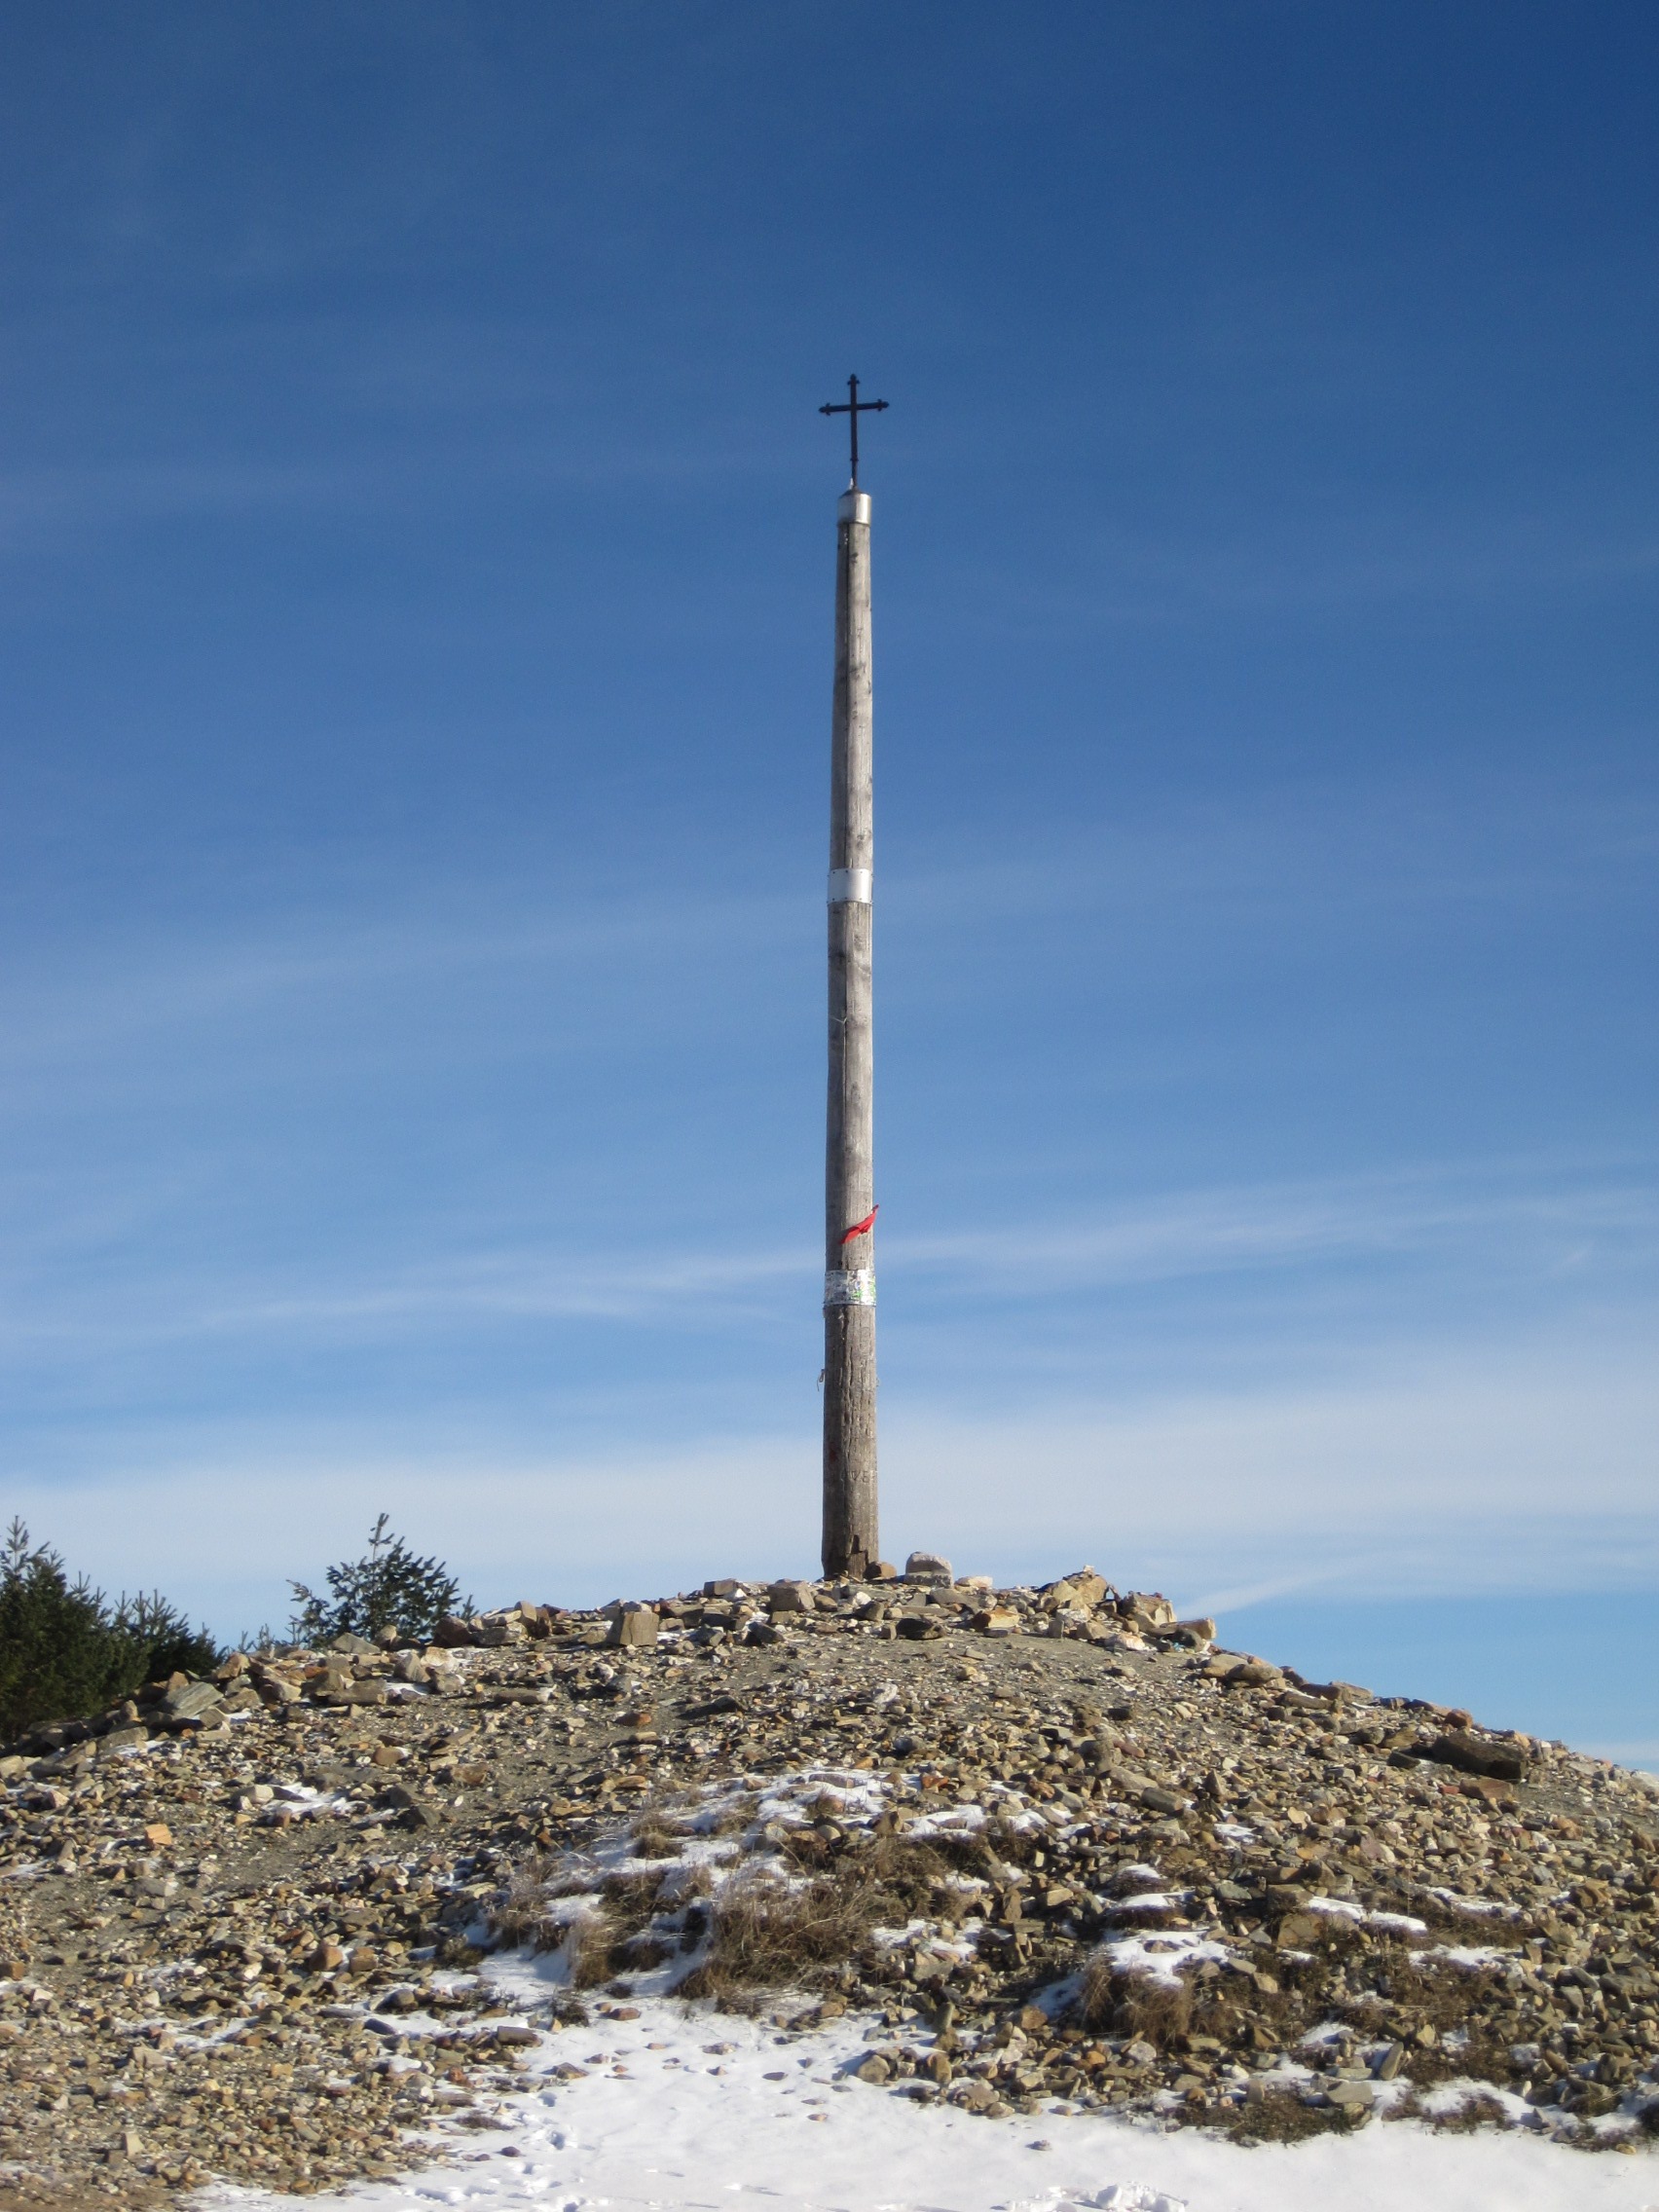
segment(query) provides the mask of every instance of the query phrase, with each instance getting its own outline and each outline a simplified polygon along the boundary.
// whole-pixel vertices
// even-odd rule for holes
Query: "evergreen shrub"
[[[84,1574],[71,1581],[62,1557],[47,1545],[34,1546],[22,1520],[14,1518],[0,1553],[0,1734],[12,1739],[47,1721],[79,1719],[128,1696],[144,1683],[179,1672],[200,1675],[211,1672],[220,1658],[218,1646],[204,1630],[193,1630],[186,1616],[157,1592],[120,1599],[112,1605]]]
[[[460,1605],[460,1582],[440,1560],[415,1556],[402,1537],[390,1534],[388,1515],[382,1512],[370,1532],[368,1550],[358,1561],[341,1563],[325,1570],[326,1597],[298,1582],[291,1583],[296,1604],[292,1625],[294,1641],[311,1648],[323,1646],[345,1633],[372,1640],[388,1628],[409,1641],[429,1641],[439,1618],[458,1609],[471,1610],[471,1599]]]

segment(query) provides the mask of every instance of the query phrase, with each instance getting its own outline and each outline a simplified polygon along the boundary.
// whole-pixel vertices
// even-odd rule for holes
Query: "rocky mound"
[[[1041,1590],[995,1591],[917,1555],[906,1577],[862,1585],[712,1583],[695,1596],[583,1614],[530,1604],[443,1627],[433,1647],[237,1655],[208,1682],[176,1677],[92,1726],[44,1730],[0,1761],[0,2166],[139,2203],[216,2175],[301,2192],[425,2160],[447,2131],[484,2124],[528,2050],[589,2006],[658,1998],[772,2009],[806,2032],[829,2012],[868,2017],[867,2091],[945,2098],[969,2111],[1095,2109],[1275,2136],[1419,2112],[1456,2125],[1489,2117],[1596,2144],[1637,2140],[1659,2106],[1659,1801],[1644,1779],[1422,1703],[1315,1682],[1213,1645],[1213,1623],[1178,1621],[1162,1599],[1119,1594],[1088,1568]],[[523,1941],[559,1954],[555,2000],[515,2013],[478,1970],[490,1945]]]

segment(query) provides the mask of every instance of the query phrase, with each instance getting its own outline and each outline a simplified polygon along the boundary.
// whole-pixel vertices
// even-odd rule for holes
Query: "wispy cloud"
[[[1588,1174],[1583,1163],[1473,1162],[1362,1176],[1163,1194],[1158,1200],[1067,1219],[998,1214],[995,1265],[985,1265],[985,1231],[882,1237],[878,1269],[900,1302],[895,1318],[916,1320],[946,1305],[1048,1299],[1159,1283],[1295,1274],[1362,1261],[1456,1268],[1477,1274],[1501,1269],[1554,1280],[1576,1273],[1603,1286],[1645,1277],[1659,1258],[1659,1183],[1628,1173]],[[713,1252],[702,1235],[682,1244],[644,1251],[553,1242],[474,1248],[379,1271],[309,1261],[300,1283],[290,1263],[254,1277],[232,1263],[176,1276],[147,1265],[141,1282],[79,1276],[53,1296],[25,1263],[29,1250],[15,1240],[0,1289],[12,1352],[209,1338],[290,1339],[317,1331],[382,1338],[513,1319],[711,1325],[707,1294],[739,1305],[812,1299],[820,1256],[809,1241]],[[36,1267],[64,1245],[83,1246],[99,1217],[37,1229]]]
[[[822,887],[815,850],[790,869],[756,869],[712,897],[704,870],[668,852],[631,855],[626,875],[530,850],[509,856],[497,877],[426,882],[418,905],[360,863],[353,892],[325,876],[247,886],[247,907],[182,919],[174,932],[56,935],[47,947],[28,942],[26,910],[12,917],[10,966],[0,989],[0,1077],[149,1035],[208,1034],[231,1018],[279,1025],[405,982],[440,996],[472,990],[481,978],[511,985],[535,969],[677,979],[711,947],[725,957],[815,940]],[[1059,928],[1074,954],[1077,917],[1137,931],[1139,966],[1156,978],[1146,943],[1167,944],[1171,929],[1202,939],[1212,962],[1230,958],[1237,926],[1294,927],[1299,940],[1358,914],[1439,916],[1450,906],[1534,906],[1649,897],[1659,811],[1643,793],[1589,800],[1579,793],[1408,792],[1381,781],[1368,791],[1306,786],[1225,807],[1190,802],[1145,821],[1079,823],[1034,837],[999,830],[988,852],[978,831],[957,834],[948,853],[914,842],[907,865],[882,873],[879,902],[913,958],[918,931],[975,929],[983,921],[986,868],[994,869],[998,932],[1014,917],[1027,926],[1012,943],[1017,987],[993,971],[991,988],[1028,994],[1044,969],[1033,933]],[[729,977],[703,976],[697,1005],[714,1009],[731,998]],[[948,986],[930,954],[926,989]],[[903,974],[889,977],[889,991],[908,988]]]
[[[1127,625],[1172,628],[1251,614],[1335,617],[1380,607],[1607,595],[1643,585],[1659,571],[1659,542],[1638,518],[1608,526],[1603,517],[1565,512],[1483,517],[1473,527],[1465,513],[1425,512],[1419,499],[1406,515],[1380,494],[1356,516],[1351,500],[1336,520],[1327,511],[1279,516],[1265,529],[1256,518],[1224,535],[1210,516],[1204,532],[1081,533],[1066,545],[1070,557],[1065,580],[1040,581],[1028,564],[1002,575],[982,568],[967,594],[975,612],[1001,634],[1054,639],[1095,635]]]
[[[173,941],[84,947],[75,957],[36,961],[27,983],[13,979],[0,997],[0,1078],[113,1047],[129,1038],[206,1031],[226,1021],[320,1014],[394,983],[418,983],[425,992],[462,989],[482,974],[505,981],[532,967],[581,969],[683,953],[687,938],[684,906],[671,898],[585,901],[572,896],[558,907],[512,911],[461,888],[436,912],[307,916],[244,934],[228,925],[203,948],[199,934]],[[730,948],[773,943],[793,916],[784,900],[761,893],[702,907],[697,930]]]
[[[1659,1429],[1659,1385],[1645,1342],[1618,1346],[1550,1337],[1477,1360],[1419,1355],[1328,1387],[1149,1394],[1134,1404],[1080,1403],[992,1421],[967,1419],[947,1402],[902,1396],[883,1424],[884,1526],[891,1551],[944,1544],[960,1567],[1023,1580],[1089,1561],[1122,1583],[1165,1589],[1183,1608],[1235,1609],[1297,1591],[1330,1597],[1651,1587],[1659,1578],[1652,1437]],[[675,1587],[714,1571],[767,1573],[807,1567],[817,1548],[817,1459],[810,1392],[791,1426],[626,1437],[564,1448],[534,1436],[527,1409],[417,1409],[368,1419],[128,1422],[83,1456],[98,1473],[8,1481],[4,1501],[108,1581],[167,1581],[223,1621],[229,1604],[270,1615],[283,1597],[283,1579],[341,1553],[384,1504],[425,1545],[442,1549],[486,1595],[590,1596]]]
[[[995,1270],[983,1269],[984,1232],[892,1241],[887,1263],[897,1269],[947,1272],[968,1295],[1048,1295],[1071,1289],[1288,1268],[1342,1259],[1421,1256],[1451,1248],[1529,1250],[1556,1267],[1573,1265],[1589,1245],[1645,1262],[1659,1256],[1659,1182],[1627,1174],[1590,1180],[1537,1163],[1470,1162],[1325,1180],[1168,1194],[1153,1204],[1065,1223],[999,1219]]]

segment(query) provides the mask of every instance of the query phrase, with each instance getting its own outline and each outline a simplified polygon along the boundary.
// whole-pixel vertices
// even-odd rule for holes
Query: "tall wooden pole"
[[[855,482],[838,506],[829,909],[829,1072],[827,1132],[824,1429],[823,1442],[823,1567],[826,1576],[860,1575],[878,1559],[872,1085],[872,687],[870,600],[870,497],[858,489]]]

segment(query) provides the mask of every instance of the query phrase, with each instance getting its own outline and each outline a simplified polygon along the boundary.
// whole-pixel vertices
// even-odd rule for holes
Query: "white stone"
[[[923,1551],[913,1551],[906,1560],[903,1576],[906,1581],[925,1584],[950,1586],[954,1578],[949,1561],[939,1555]]]

